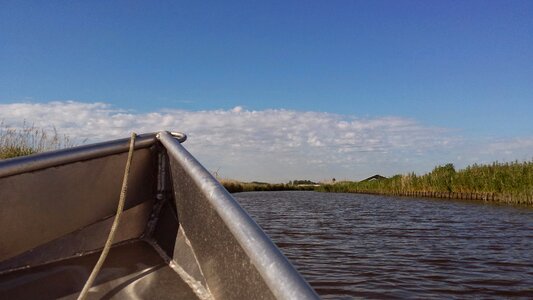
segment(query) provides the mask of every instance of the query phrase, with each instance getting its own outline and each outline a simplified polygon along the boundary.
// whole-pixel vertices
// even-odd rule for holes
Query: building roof
[[[378,174],[374,175],[363,180],[360,181],[363,182],[377,180],[387,179],[387,177],[382,176]]]

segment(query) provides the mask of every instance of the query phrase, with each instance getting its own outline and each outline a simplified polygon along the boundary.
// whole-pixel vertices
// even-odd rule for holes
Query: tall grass
[[[436,167],[430,172],[420,176],[413,173],[402,175],[396,175],[391,178],[364,182],[342,182],[332,185],[325,185],[318,188],[319,191],[341,192],[366,192],[386,194],[405,195],[421,192],[430,195],[447,195],[451,197],[456,194],[478,194],[471,197],[476,198],[480,195],[489,195],[494,199],[503,199],[507,202],[529,203],[533,201],[533,161],[516,161],[503,163],[497,162],[484,165],[476,164],[469,166],[462,170],[456,171],[452,163]]]
[[[242,182],[234,180],[228,179],[220,179],[219,182],[231,193],[243,192],[258,191],[276,191],[299,190],[312,190],[315,188],[311,186],[301,186],[292,184],[278,183],[275,184],[259,182]]]
[[[0,159],[4,159],[28,155],[36,153],[70,147],[74,146],[74,144],[67,136],[59,134],[55,128],[49,131],[24,123],[22,127],[10,127],[1,122],[0,123]]]

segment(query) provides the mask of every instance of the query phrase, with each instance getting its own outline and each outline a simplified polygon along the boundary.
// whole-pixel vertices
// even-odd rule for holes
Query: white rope
[[[105,245],[99,258],[89,277],[84,286],[77,299],[82,300],[86,299],[87,295],[107,256],[112,244],[120,219],[124,206],[128,185],[128,180],[130,169],[130,167],[133,156],[136,135],[133,131],[131,135],[129,151],[124,174],[123,182],[116,214]]]

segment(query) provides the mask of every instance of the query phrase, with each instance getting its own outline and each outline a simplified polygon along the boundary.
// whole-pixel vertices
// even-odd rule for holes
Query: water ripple
[[[455,299],[502,298],[533,298],[533,209],[471,202],[389,197],[351,194],[328,194],[309,192],[255,192],[235,194],[236,198],[262,227],[319,294],[325,299],[351,299],[356,298],[379,299],[426,299],[449,298]]]

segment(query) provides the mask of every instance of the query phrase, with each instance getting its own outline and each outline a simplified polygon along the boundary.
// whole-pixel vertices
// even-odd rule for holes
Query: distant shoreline
[[[480,165],[476,164],[457,171],[452,164],[448,164],[436,167],[429,173],[422,175],[411,173],[404,175],[396,175],[390,178],[376,175],[362,181],[345,181],[311,185],[307,184],[299,185],[284,183],[274,184],[253,182],[247,183],[231,180],[220,180],[224,187],[231,193],[251,191],[279,191],[302,190],[324,192],[374,194],[396,196],[425,197],[444,199],[473,200],[533,206],[533,161],[520,162],[516,161],[509,163],[503,163],[495,162],[491,164]]]
[[[285,183],[279,183],[271,184],[273,183],[253,182],[243,182],[235,180],[222,179],[218,181],[231,193],[247,192],[260,191],[294,191],[298,190],[313,191],[317,188],[313,185],[297,185]]]
[[[417,175],[413,173],[374,180],[355,182],[348,181],[322,185],[316,190],[323,192],[342,192],[376,194],[399,196],[410,196],[446,199],[481,200],[502,203],[533,205],[533,161],[516,162],[504,163],[495,162],[491,164],[481,165],[475,164],[464,169],[456,171],[452,163],[435,167],[431,172],[423,175]]]

